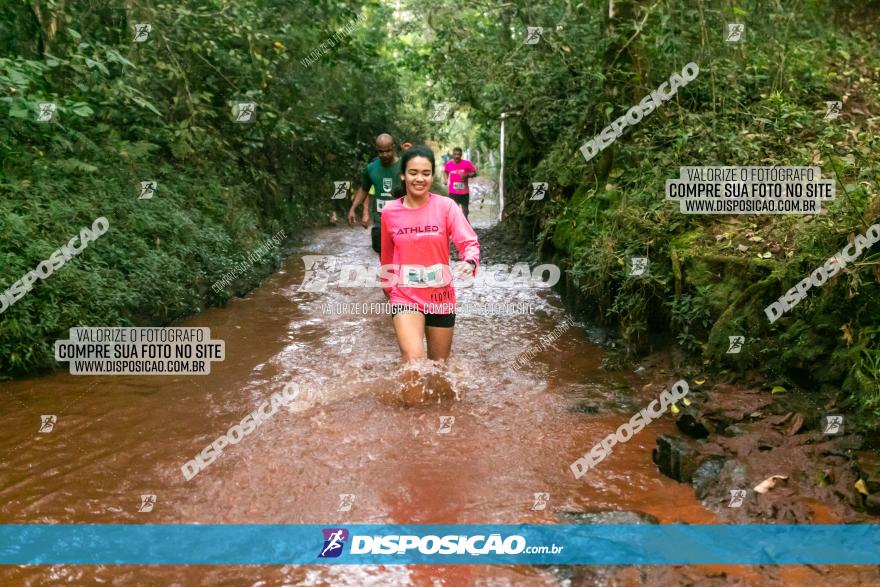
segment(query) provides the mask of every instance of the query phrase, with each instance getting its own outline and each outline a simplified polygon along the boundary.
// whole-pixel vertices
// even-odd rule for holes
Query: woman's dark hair
[[[424,157],[430,161],[432,174],[435,175],[435,158],[434,153],[427,145],[416,145],[404,152],[401,157],[400,164],[401,173],[405,176],[408,162],[414,158],[419,157]],[[405,182],[401,182],[401,187],[395,190],[392,195],[396,198],[403,197],[406,193]]]

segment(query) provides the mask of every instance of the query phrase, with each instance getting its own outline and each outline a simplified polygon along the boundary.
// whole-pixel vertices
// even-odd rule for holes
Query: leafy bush
[[[389,9],[369,3],[188,0],[171,3],[106,3],[41,1],[6,3],[0,9],[0,201],[2,292],[100,215],[110,220],[110,231],[0,315],[0,374],[22,374],[55,366],[51,344],[73,326],[167,324],[254,287],[283,254],[283,248],[217,295],[210,288],[247,253],[282,228],[295,239],[301,226],[325,222],[332,211],[342,213],[344,205],[330,200],[334,180],[353,179],[372,152],[372,138],[381,131],[408,132],[396,123],[397,79],[382,63],[386,42],[377,26],[387,19]],[[332,49],[307,67],[301,60],[360,16],[365,16],[349,35],[338,35]],[[235,124],[230,107],[238,101],[257,102],[255,124]],[[50,123],[35,122],[39,102],[55,102],[58,110]],[[138,199],[141,180],[157,180],[158,188],[153,199]],[[133,43],[134,23],[151,23],[148,42]]]

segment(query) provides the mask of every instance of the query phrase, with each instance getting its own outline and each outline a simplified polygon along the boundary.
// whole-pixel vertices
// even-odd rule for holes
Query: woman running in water
[[[479,243],[476,234],[453,199],[430,193],[435,169],[434,154],[430,148],[420,145],[409,149],[401,157],[401,177],[405,195],[385,205],[381,218],[381,277],[386,296],[390,297],[394,326],[403,360],[409,362],[425,357],[423,339],[427,339],[427,357],[432,360],[447,360],[451,350],[455,317],[455,293],[449,268],[450,239],[454,242],[463,261],[456,263],[455,274],[466,278],[474,275],[479,261]]]

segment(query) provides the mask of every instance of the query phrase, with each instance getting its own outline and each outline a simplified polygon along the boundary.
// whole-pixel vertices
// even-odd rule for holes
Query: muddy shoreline
[[[838,399],[826,393],[772,388],[761,374],[750,371],[739,382],[700,369],[693,358],[676,349],[649,354],[636,365],[629,365],[619,371],[630,384],[636,395],[649,401],[682,377],[690,383],[689,406],[677,404],[678,413],[664,415],[676,419],[677,435],[661,435],[651,457],[663,474],[679,482],[693,485],[696,496],[705,508],[727,523],[878,523],[880,514],[880,452],[876,434],[855,434],[856,419],[848,415]],[[513,230],[504,224],[478,230],[482,248],[492,250],[495,261],[500,250],[512,260],[539,262],[538,253],[513,234]],[[561,292],[569,311],[589,322],[593,317],[583,315],[584,301],[572,300],[573,292]],[[835,434],[823,434],[824,417],[831,415],[843,415],[842,432]],[[784,476],[769,491],[760,494],[753,489],[772,475]],[[730,507],[732,490],[746,491],[740,506]]]
[[[764,383],[742,384],[729,382],[711,375],[697,376],[685,376],[690,385],[689,406],[679,404],[679,413],[674,415],[678,434],[660,437],[651,457],[662,473],[675,480],[693,485],[696,496],[706,508],[728,523],[877,523],[880,512],[880,461],[877,450],[871,447],[864,437],[846,429],[846,413],[838,409],[835,400],[803,392],[777,390],[776,394]],[[643,360],[649,372],[673,372],[669,354],[658,353]],[[826,416],[843,415],[843,427],[836,433],[826,433]],[[774,475],[783,476],[766,492],[754,491],[760,484]],[[671,384],[672,380],[648,382],[645,387],[657,392]],[[745,491],[741,505],[732,506],[732,491]]]

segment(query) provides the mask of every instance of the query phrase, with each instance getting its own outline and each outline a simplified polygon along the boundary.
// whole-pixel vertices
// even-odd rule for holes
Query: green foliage
[[[710,286],[699,286],[694,294],[684,294],[667,301],[670,311],[670,323],[676,334],[676,342],[685,350],[695,354],[699,354],[703,345],[706,341],[701,339],[707,335],[712,323],[712,313],[709,298]]]
[[[852,363],[844,385],[857,399],[858,406],[875,420],[880,420],[880,327],[865,327],[859,332],[856,342],[848,351]]]
[[[645,331],[670,332],[681,347],[709,358],[712,365],[732,364],[740,371],[761,367],[774,376],[795,380],[801,386],[841,388],[873,407],[877,393],[873,348],[847,349],[839,331],[847,323],[855,334],[880,327],[877,260],[869,254],[809,296],[771,327],[762,310],[880,216],[880,144],[870,115],[880,107],[880,40],[878,7],[853,0],[788,4],[750,0],[731,5],[708,0],[693,2],[614,2],[615,16],[610,19],[606,0],[530,2],[515,0],[490,8],[447,1],[410,5],[429,26],[427,63],[443,95],[458,96],[487,135],[497,133],[499,113],[508,112],[506,211],[526,235],[540,234],[539,246],[563,262],[597,320],[617,327],[630,353],[648,350]],[[837,198],[821,216],[687,216],[663,198],[666,181],[686,165],[815,165],[837,182]],[[691,60],[700,66],[700,76],[587,163],[577,149]],[[635,282],[624,277],[622,260],[635,252],[651,258],[651,279]],[[742,44],[724,44],[722,36],[727,22],[745,22],[747,34]],[[539,203],[528,202],[528,186],[539,179],[550,183],[550,198]],[[844,99],[844,114],[834,122],[823,121],[825,100]],[[745,334],[748,346],[742,354],[725,356],[728,335]],[[523,45],[527,26],[543,26],[543,36],[536,45]],[[769,258],[755,259],[770,242],[777,247]],[[761,237],[755,245],[745,237]]]
[[[218,295],[210,287],[279,228],[296,237],[301,226],[325,222],[332,210],[341,215],[344,205],[330,200],[334,180],[354,179],[372,152],[372,137],[385,130],[402,132],[392,108],[400,96],[395,75],[382,65],[388,9],[368,2],[289,3],[271,0],[96,3],[44,1],[5,3],[0,10],[0,205],[2,292],[101,215],[110,221],[109,231],[0,315],[0,374],[22,374],[55,366],[51,344],[73,326],[166,324],[252,288],[283,256],[280,248]],[[328,52],[307,65],[301,60],[347,25],[363,13],[365,22],[335,40]],[[235,124],[230,109],[236,101],[257,102],[255,124]],[[56,102],[57,114],[50,123],[35,122],[39,102]],[[156,180],[159,186],[153,199],[138,200],[140,181]],[[133,43],[135,22],[152,24],[148,42]]]

